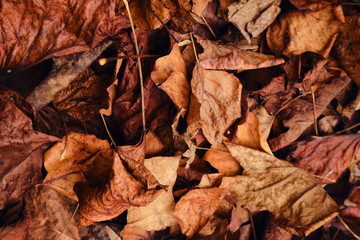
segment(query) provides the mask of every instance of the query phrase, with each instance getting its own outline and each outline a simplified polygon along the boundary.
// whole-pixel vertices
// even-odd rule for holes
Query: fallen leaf
[[[194,0],[193,3],[192,8],[192,12],[193,12],[199,16],[201,16],[206,7],[211,0]]]
[[[34,90],[27,98],[27,101],[34,106],[36,111],[38,111],[43,107],[52,101],[58,92],[68,87],[71,82],[75,80],[80,74],[90,66],[93,62],[112,42],[106,41],[93,49],[89,51],[84,52],[66,56],[54,59],[54,65],[51,71],[47,76]]]
[[[290,232],[289,232],[277,226],[275,221],[273,217],[270,217],[266,223],[265,226],[265,239],[274,239],[291,240],[293,236]]]
[[[212,167],[216,168],[219,172],[220,173],[224,173],[227,175],[236,175],[240,173],[242,169],[240,165],[236,159],[232,157],[229,151],[226,146],[222,143],[218,145],[212,145],[210,150],[207,151],[203,157],[203,161],[204,160],[210,163]]]
[[[215,188],[201,189],[195,189],[190,191],[178,201],[175,207],[174,215],[179,224],[181,228],[182,233],[189,237],[191,237],[198,231],[203,227],[204,227],[210,218],[214,213],[227,193],[227,189]]]
[[[0,228],[0,238],[3,239],[21,240],[26,239],[26,231],[28,226],[28,222],[25,220],[23,221],[18,222],[15,224]]]
[[[42,175],[41,170],[43,162],[43,153],[51,142],[55,142],[59,140],[58,138],[38,132],[33,129],[32,121],[29,117],[32,113],[32,108],[23,98],[14,92],[0,87],[0,138],[2,139],[0,145],[0,178],[1,182],[0,203],[0,210],[4,208],[8,204],[21,201],[24,193],[30,189],[34,185],[41,182]]]
[[[168,185],[167,190],[162,192],[157,198],[148,205],[143,207],[132,207],[128,209],[127,218],[127,226],[136,226],[148,231],[154,230],[158,231],[170,226],[177,224],[177,222],[173,215],[175,204],[172,192],[173,186],[175,183],[177,176],[177,170],[181,156],[176,156],[174,157],[156,157],[148,159],[145,159],[144,164],[147,169],[151,172],[161,185]]]
[[[309,12],[293,10],[290,10],[279,16],[273,24],[268,29],[266,36],[269,47],[277,55],[283,54],[289,57],[291,55],[298,55],[308,51],[318,53],[326,57],[327,57],[337,35],[338,30],[341,23],[337,16],[337,13],[335,9],[326,9],[316,12]]]
[[[254,99],[252,98],[248,98],[248,103],[249,111],[253,113],[257,118],[259,122],[260,126],[260,129],[259,129],[266,141],[269,135],[275,118],[273,116],[269,115],[265,108],[261,105]]]
[[[303,169],[313,175],[317,175],[325,178],[318,178],[318,181],[323,184],[327,184],[336,182],[347,168],[349,167],[356,154],[359,150],[360,144],[360,134],[354,134],[352,135],[331,136],[319,137],[314,137],[312,140],[296,142],[290,146],[295,150],[289,152],[288,158],[295,166]]]
[[[290,0],[291,4],[293,4],[297,9],[302,10],[318,11],[326,8],[330,8],[338,5],[342,2],[338,0]]]
[[[360,57],[360,51],[358,45],[360,38],[360,33],[359,29],[360,23],[360,18],[357,16],[346,17],[345,27],[340,30],[339,35],[335,43],[334,47],[337,55],[337,59],[339,63],[352,80],[358,85],[360,85],[360,65],[358,61]]]
[[[61,0],[52,1],[44,5],[44,3],[31,0],[27,0],[19,2],[11,0],[3,3],[0,12],[0,25],[7,26],[2,29],[4,38],[1,38],[0,59],[0,72],[7,70],[20,70],[34,65],[47,59],[68,55],[90,50],[108,37],[117,35],[125,28],[130,26],[129,22],[126,16],[120,14],[116,16],[115,11],[116,4],[114,0],[103,0],[99,1],[95,0],[83,0],[72,2]]]
[[[306,236],[318,228],[337,215],[338,206],[313,177],[303,170],[295,167],[289,163],[266,153],[239,145],[225,142],[233,157],[237,159],[244,170],[242,175],[234,177],[224,177],[220,187],[230,187],[229,192],[234,197],[243,204],[250,206],[267,209],[272,213],[279,226],[294,234],[301,236]]]
[[[284,59],[274,57],[276,56],[268,55],[248,50],[242,50],[237,47],[230,44],[224,45],[217,44],[211,41],[203,39],[197,36],[197,40],[201,45],[205,52],[199,55],[200,65],[206,69],[232,70],[236,70],[239,72],[246,70],[271,67],[284,63]]]
[[[232,74],[222,71],[215,71],[207,70],[197,65],[194,69],[192,82],[191,83],[192,90],[200,105],[200,115],[201,119],[200,124],[205,137],[212,144],[216,145],[221,143],[223,134],[236,120],[242,116],[241,109],[241,94],[242,86],[239,80]]]
[[[280,6],[281,0],[268,0],[264,1],[254,0],[244,0],[231,4],[228,8],[228,17],[229,21],[233,23],[237,27],[250,45],[251,42],[250,37],[256,37],[270,25],[275,19],[281,10],[279,6]]]
[[[143,229],[142,228],[133,226],[133,227],[126,225],[122,231],[121,234],[123,240],[150,240],[154,239],[155,234],[155,230],[150,232]]]
[[[128,172],[119,156],[115,153],[111,171],[109,174],[109,179],[107,183],[93,187],[88,185],[83,184],[78,187],[77,195],[79,196],[80,211],[79,226],[87,226],[97,222],[111,219],[119,215],[132,206],[146,206],[156,198],[164,190],[158,189],[150,189],[135,177]]]
[[[26,203],[25,214],[28,224],[26,239],[32,239],[36,240],[47,239],[59,239],[63,240],[71,238],[74,239],[80,239],[77,225],[74,218],[72,217],[73,213],[69,207],[66,198],[54,190],[46,186],[36,186],[27,194],[25,199]]]

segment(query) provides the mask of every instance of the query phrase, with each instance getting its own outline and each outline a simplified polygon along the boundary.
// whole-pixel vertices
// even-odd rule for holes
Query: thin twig
[[[334,235],[332,239],[333,240],[335,240],[338,234],[340,229],[340,224],[337,228],[337,230]]]
[[[112,137],[108,129],[106,122],[102,113],[100,113],[100,115],[102,119],[104,125],[107,133],[109,137],[110,138],[113,145],[117,150],[117,146]]]
[[[62,236],[68,227],[71,221],[74,217],[79,207],[79,203],[78,203],[75,210],[74,211],[71,217],[64,228],[61,232],[56,239],[57,240]]]
[[[217,38],[217,37],[215,33],[213,31],[211,27],[203,16],[202,15],[200,16],[203,21],[210,31],[212,35],[213,35],[216,40]]]
[[[333,134],[335,135],[340,134],[344,132],[348,131],[359,126],[360,126],[360,123],[358,123],[354,125],[343,130],[339,131]]]
[[[318,131],[317,120],[316,107],[315,100],[314,87],[312,86],[310,88],[312,97],[313,109],[314,121],[315,133],[317,137],[319,135]]]
[[[257,240],[255,229],[253,218],[251,213],[249,209],[248,211],[250,218],[252,231],[253,235],[253,239],[256,240]]]
[[[336,181],[332,179],[322,176],[318,175],[311,175],[317,178],[323,179],[329,181],[333,183],[336,183]]]
[[[350,233],[358,240],[360,240],[360,236],[359,236],[353,232],[350,228],[338,214],[337,216],[341,222]]]
[[[229,151],[217,149],[208,148],[200,147],[196,146],[196,149],[204,150],[215,151],[221,152],[230,153]]]
[[[193,49],[197,64],[199,64],[199,59],[198,58],[196,49],[195,44],[193,37],[193,35],[194,34],[190,33],[189,32],[191,40]]]
[[[141,55],[139,55],[135,54],[137,55],[121,56],[114,57],[108,58],[104,58],[98,59],[98,61],[100,65],[104,65],[108,62],[113,61],[120,59],[131,58],[135,58],[139,57],[142,58],[146,57],[153,58],[160,57],[160,55],[145,55],[147,54]]]
[[[140,84],[141,92],[141,99],[142,115],[142,119],[143,131],[146,131],[145,111],[144,94],[143,78],[141,62],[141,58],[138,56],[137,55],[137,59],[139,71]],[[140,55],[137,39],[136,35],[133,21],[128,3],[128,1],[127,0],[123,0],[124,3],[129,16],[129,18],[133,34],[134,38],[134,42],[136,50],[136,54],[139,55]]]
[[[167,26],[165,24],[159,17],[156,13],[147,2],[146,0],[142,0],[145,4],[150,10],[154,15],[160,22],[163,26],[168,32],[172,38],[173,38],[176,43],[178,43],[179,42],[171,32]]]

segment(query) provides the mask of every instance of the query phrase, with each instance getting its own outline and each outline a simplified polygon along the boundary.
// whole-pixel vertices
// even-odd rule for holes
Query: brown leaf
[[[241,96],[242,86],[239,80],[232,74],[222,71],[215,71],[207,70],[198,65],[194,67],[193,78],[191,84],[192,90],[199,103],[201,104],[200,109],[200,115],[201,119],[200,124],[204,135],[210,143],[216,145],[221,143],[223,134],[237,119],[241,117]]]
[[[201,16],[207,5],[210,1],[211,0],[194,0],[193,3],[192,8],[192,12],[193,12],[199,16]]]
[[[120,33],[122,29],[130,26],[126,16],[120,14],[115,16],[115,9],[116,5],[114,0],[82,0],[71,2],[61,0],[57,0],[45,3],[31,0],[26,0],[19,2],[11,0],[3,3],[0,12],[0,25],[5,26],[2,30],[4,38],[0,39],[0,72],[10,69],[23,69],[29,67],[47,59],[76,53],[89,50],[97,45],[106,38],[110,36],[114,36]]]
[[[174,215],[178,222],[181,228],[182,233],[190,237],[191,237],[205,225],[221,203],[226,194],[227,190],[218,188],[214,188],[202,189],[195,189],[190,191],[178,201],[175,207]]]
[[[346,17],[345,27],[341,29],[338,37],[335,43],[335,49],[337,57],[339,63],[353,81],[360,85],[360,65],[358,61],[360,57],[360,51],[358,45],[360,38],[360,29],[359,31],[360,23],[360,18],[357,16]]]
[[[286,105],[285,109],[279,112],[277,116],[288,130],[278,136],[269,140],[269,144],[273,152],[274,152],[292,143],[307,130],[311,129],[314,123],[314,118],[312,98],[308,95],[291,102]],[[316,117],[319,117],[326,109],[331,100],[344,91],[351,80],[342,70],[332,67],[332,63],[325,64],[325,70],[334,75],[326,81],[320,84],[315,92],[316,113]]]
[[[77,225],[74,218],[72,218],[73,213],[69,207],[66,198],[54,190],[46,186],[37,186],[31,190],[25,198],[26,204],[25,214],[27,221],[29,224],[28,226],[26,239],[42,240],[43,239],[57,239],[61,232],[64,232],[58,239],[64,240],[69,238],[76,239],[80,239]]]
[[[19,222],[14,225],[7,226],[2,228],[0,228],[0,239],[4,239],[21,240],[26,239],[26,231],[28,226],[28,222],[25,220]]]
[[[123,240],[150,240],[154,239],[155,231],[147,231],[139,227],[133,227],[126,225],[121,233]]]
[[[297,142],[291,145],[294,149],[288,156],[288,160],[294,163],[295,166],[303,169],[314,175],[325,177],[317,179],[320,183],[327,184],[336,182],[345,170],[350,166],[355,154],[359,151],[360,143],[360,134],[355,134],[353,135],[318,137],[314,138],[309,141],[303,141]]]
[[[208,150],[203,157],[203,161],[204,160],[208,162],[221,173],[225,173],[227,175],[236,175],[240,173],[242,169],[240,165],[236,159],[232,157],[229,151],[226,146],[222,143],[218,145],[212,145],[210,148],[214,150]]]
[[[264,1],[258,0],[247,0],[234,3],[228,7],[228,17],[229,21],[233,23],[237,27],[248,42],[249,44],[251,43],[250,36],[256,37],[268,27],[275,19],[281,10],[279,6],[281,2],[280,0],[268,0]]]
[[[119,156],[115,154],[112,170],[109,174],[110,179],[107,183],[93,187],[86,185],[79,186],[77,194],[79,196],[80,212],[79,226],[87,226],[99,221],[103,221],[111,219],[119,215],[130,207],[133,206],[143,206],[147,205],[155,199],[163,191],[158,189],[149,189],[140,181],[128,172]]]
[[[161,185],[168,185],[167,190],[162,192],[155,200],[148,205],[143,207],[132,207],[128,209],[127,220],[128,226],[136,226],[148,231],[154,230],[158,231],[170,226],[177,224],[177,222],[173,215],[175,204],[172,192],[173,186],[175,183],[177,176],[177,170],[181,156],[174,157],[156,157],[149,159],[145,159],[144,165],[151,172]]]
[[[321,54],[325,57],[327,57],[337,35],[338,29],[340,25],[340,21],[337,15],[336,9],[325,9],[317,12],[305,12],[294,10],[290,10],[280,16],[268,29],[266,36],[268,44],[271,50],[278,55],[284,54],[285,56],[296,55],[309,51]]]
[[[60,139],[38,132],[33,129],[32,122],[28,115],[32,114],[32,108],[24,99],[14,92],[0,87],[0,136],[1,140],[0,147],[0,178],[1,182],[0,203],[0,209],[2,209],[8,204],[22,200],[23,194],[33,186],[41,181],[42,175],[41,170],[43,162],[43,151],[48,147],[48,143],[55,142]]]
[[[337,215],[338,207],[334,201],[317,182],[317,181],[306,172],[293,166],[289,163],[263,152],[230,143],[225,143],[229,149],[233,157],[237,159],[244,170],[242,175],[235,177],[224,177],[220,187],[230,187],[230,194],[243,204],[260,208],[265,208],[272,213],[280,227],[284,228],[292,233],[305,236],[312,232]]]
[[[267,55],[247,50],[241,50],[239,47],[228,44],[226,45],[222,45],[214,43],[214,42],[197,37],[197,41],[200,43],[204,50],[202,54],[199,55],[200,65],[206,69],[232,70],[236,70],[239,72],[252,69],[265,68],[278,65],[284,63],[284,59],[275,57],[271,55]]]
[[[339,5],[342,2],[338,0],[290,0],[290,1],[297,9],[302,10],[318,11],[323,9],[328,8]]]

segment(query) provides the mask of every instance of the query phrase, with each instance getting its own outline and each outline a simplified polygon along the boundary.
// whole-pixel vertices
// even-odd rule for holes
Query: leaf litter
[[[0,181],[0,239],[11,239],[125,239],[294,239],[298,236],[307,239],[360,239],[360,210],[359,89],[359,47],[358,40],[359,10],[357,2],[344,3],[333,1],[185,0],[123,0],[66,2],[60,0],[47,3],[30,0],[19,2],[8,0],[0,3],[0,20],[4,33],[0,39],[0,97]],[[16,87],[19,78],[26,87]]]

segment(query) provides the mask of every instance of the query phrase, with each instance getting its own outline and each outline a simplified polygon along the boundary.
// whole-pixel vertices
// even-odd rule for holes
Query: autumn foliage
[[[23,0],[3,0],[0,6],[0,239],[285,239],[360,239],[360,45],[360,10],[358,1],[316,0],[55,0],[47,1]]]

